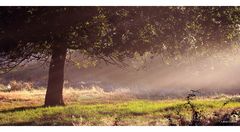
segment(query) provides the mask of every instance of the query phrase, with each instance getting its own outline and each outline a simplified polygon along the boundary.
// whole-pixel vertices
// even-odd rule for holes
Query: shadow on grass
[[[49,119],[44,119],[43,117],[43,121],[41,121],[42,117],[41,119],[29,121],[23,122],[19,122],[11,123],[11,122],[3,124],[0,124],[0,126],[70,126],[74,125],[70,122],[69,123],[58,121],[54,122],[50,121],[47,120]],[[47,108],[44,106],[34,106],[36,107],[30,106],[32,107],[23,107],[13,108],[15,109],[4,110],[0,111],[0,113],[6,113],[15,112],[19,112],[27,110],[34,110],[40,108]]]
[[[30,122],[24,122],[14,123],[0,124],[0,126],[73,126],[73,124],[71,123],[60,123],[48,122],[39,124],[34,121]]]
[[[31,106],[29,107],[20,107],[12,109],[6,110],[4,110],[0,111],[0,113],[6,113],[11,112],[15,112],[27,110],[33,110],[38,108],[42,108],[45,106]]]
[[[38,126],[34,124],[36,123],[32,122],[21,122],[19,123],[14,123],[8,124],[10,123],[6,124],[1,124],[0,126]]]

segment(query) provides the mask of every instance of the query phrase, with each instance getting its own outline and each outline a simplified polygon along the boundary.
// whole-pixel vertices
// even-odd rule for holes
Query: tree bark
[[[63,92],[64,74],[64,70],[65,60],[67,52],[67,48],[62,44],[58,44],[60,45],[53,45],[52,48],[52,55],[50,64],[49,68],[48,83],[47,90],[45,98],[45,106],[53,106],[64,105],[63,96]]]

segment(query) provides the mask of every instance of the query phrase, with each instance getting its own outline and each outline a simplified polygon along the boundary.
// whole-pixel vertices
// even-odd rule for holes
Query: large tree
[[[168,53],[169,57],[181,55],[187,52],[195,53],[206,53],[206,48],[222,49],[229,45],[229,43],[234,42],[239,38],[240,10],[238,7],[0,7],[0,63],[1,71],[5,72],[9,71],[19,65],[33,60],[46,61],[50,57],[49,73],[47,91],[45,101],[45,106],[64,105],[63,97],[64,67],[67,54],[69,50],[76,50],[82,54],[100,59],[112,64],[123,64],[124,60],[134,57],[135,53],[142,55],[147,52],[154,54]]]

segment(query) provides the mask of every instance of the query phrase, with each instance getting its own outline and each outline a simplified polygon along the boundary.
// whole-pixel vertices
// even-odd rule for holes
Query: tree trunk
[[[63,92],[64,74],[64,68],[67,49],[64,45],[58,44],[60,45],[56,45],[52,46],[52,56],[50,64],[48,79],[48,83],[47,90],[45,98],[45,106],[51,106],[64,105],[63,96]]]

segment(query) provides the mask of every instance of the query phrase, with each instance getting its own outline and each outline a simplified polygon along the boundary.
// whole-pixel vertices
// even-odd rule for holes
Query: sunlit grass
[[[173,117],[181,115],[185,117],[189,122],[191,119],[191,110],[185,99],[178,99],[152,100],[146,100],[126,97],[126,100],[122,95],[120,100],[117,94],[115,99],[114,97],[114,93],[101,93],[96,90],[84,91],[72,89],[65,91],[65,99],[67,103],[67,106],[51,107],[46,108],[42,107],[44,99],[44,90],[27,91],[5,92],[0,92],[0,96],[5,99],[0,101],[0,125],[168,125],[169,121],[167,117],[169,116]],[[224,105],[228,99],[226,98],[199,98],[192,101],[198,111],[204,116],[212,116],[215,111],[225,111],[237,108],[240,108],[240,104],[239,97],[236,96],[234,100]],[[173,122],[178,122],[177,117]],[[84,98],[84,96],[88,96],[92,98]]]

